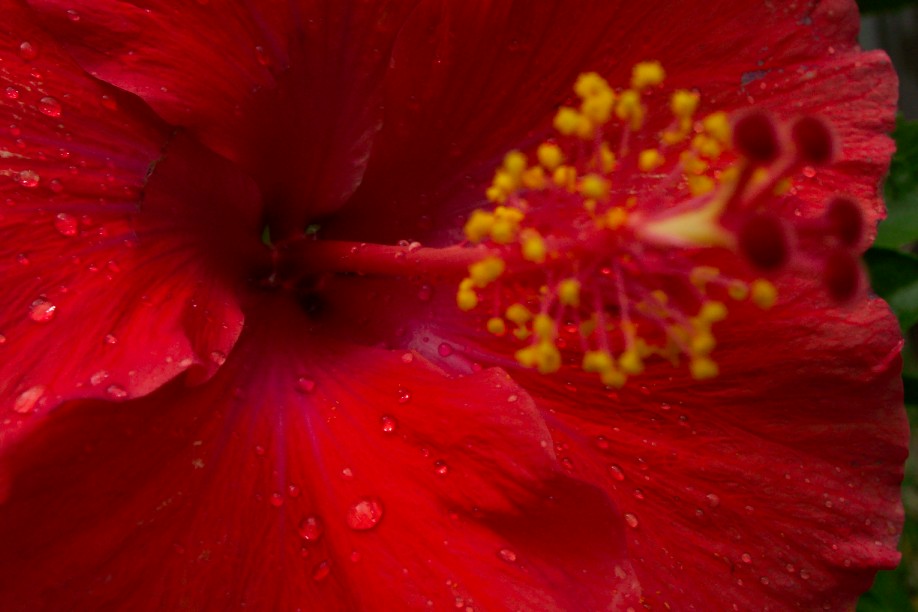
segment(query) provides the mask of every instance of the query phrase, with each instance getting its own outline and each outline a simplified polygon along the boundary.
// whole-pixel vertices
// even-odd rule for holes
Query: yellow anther
[[[699,93],[686,90],[676,90],[671,97],[671,110],[676,117],[681,119],[690,117],[696,112],[700,99]]]
[[[651,295],[658,304],[663,305],[668,303],[669,299],[666,293],[662,290],[657,289],[652,291]]]
[[[631,87],[636,90],[641,90],[661,84],[665,77],[665,72],[660,63],[656,61],[642,62],[635,65],[632,71]]]
[[[529,229],[523,231],[521,238],[521,249],[524,260],[536,263],[542,263],[546,260],[547,252],[547,247],[545,242],[541,235],[535,230]]]
[[[495,220],[490,233],[492,239],[499,244],[509,244],[515,241],[518,233],[520,223],[525,217],[524,213],[518,209],[511,207],[499,206],[494,210]]]
[[[538,166],[534,166],[527,169],[522,176],[522,183],[525,188],[532,190],[541,190],[545,188],[546,182],[545,173],[542,167]]]
[[[727,308],[722,302],[716,301],[707,301],[702,305],[697,317],[706,323],[713,323],[724,320],[728,313]]]
[[[559,282],[557,293],[560,303],[567,306],[578,307],[580,304],[580,295],[581,285],[580,281],[574,278],[569,278]]]
[[[579,121],[575,133],[578,137],[584,140],[593,140],[595,135],[594,124],[589,118],[584,115],[579,115]]]
[[[607,174],[612,172],[616,165],[616,158],[614,154],[607,143],[603,142],[600,146],[599,151],[599,157],[600,169],[602,172]]]
[[[615,207],[607,210],[605,217],[605,224],[608,229],[616,230],[625,225],[628,219],[628,212],[623,208],[619,207]]]
[[[696,286],[703,289],[706,284],[716,279],[720,274],[720,269],[710,266],[697,266],[690,271],[689,278],[691,283]]]
[[[640,100],[640,95],[636,90],[624,90],[620,95],[615,108],[615,113],[618,118],[624,121],[628,121],[631,130],[636,131],[640,129],[642,125],[644,112]]]
[[[505,202],[507,198],[507,194],[502,190],[493,186],[489,186],[486,191],[486,196],[489,201],[500,204]]]
[[[600,374],[601,381],[604,385],[615,388],[622,388],[627,380],[627,376],[619,370],[609,370]]]
[[[457,293],[456,299],[457,305],[462,311],[469,311],[475,308],[478,304],[478,295],[471,289],[466,289],[460,288]]]
[[[561,165],[553,172],[553,182],[559,187],[564,188],[572,192],[574,192],[576,188],[577,171],[573,166]]]
[[[536,367],[541,374],[550,374],[558,371],[561,366],[561,354],[552,341],[541,341],[535,348]]]
[[[541,165],[548,171],[554,171],[563,163],[564,157],[560,148],[555,144],[546,142],[540,145],[537,150],[537,157]]]
[[[694,155],[689,151],[684,151],[680,156],[680,162],[682,165],[684,171],[688,174],[692,174],[699,175],[705,172],[709,167],[709,163],[701,159]]]
[[[495,216],[500,219],[504,219],[511,220],[515,222],[521,222],[525,217],[525,213],[517,208],[509,206],[498,206],[494,211]]]
[[[717,364],[714,361],[707,357],[696,357],[691,360],[690,368],[691,375],[697,380],[702,380],[714,378],[718,375],[719,371]]]
[[[518,223],[505,219],[499,219],[495,221],[490,234],[493,241],[499,244],[509,244],[515,241],[519,227]]]
[[[505,262],[501,259],[497,257],[488,257],[469,266],[469,277],[475,287],[484,288],[501,276],[505,269]]]
[[[777,297],[777,290],[773,284],[765,279],[756,279],[751,286],[751,299],[757,306],[763,309],[770,309],[776,303]]]
[[[781,196],[785,195],[789,192],[793,185],[791,178],[787,177],[786,178],[780,179],[775,185],[773,189],[773,194],[777,196]]]
[[[553,125],[557,131],[563,135],[568,136],[572,135],[576,133],[581,122],[581,115],[575,109],[568,107],[561,107],[555,116]]]
[[[515,303],[508,307],[505,313],[506,319],[518,325],[522,325],[528,322],[532,317],[531,312],[523,305],[519,303]]]
[[[749,292],[749,286],[742,281],[737,280],[729,283],[727,290],[729,296],[733,299],[738,301],[747,299]]]
[[[699,134],[692,139],[692,148],[701,156],[710,159],[715,159],[720,156],[723,151],[724,147],[718,140],[709,136],[703,134]]]
[[[704,175],[698,176],[688,176],[687,179],[689,190],[692,196],[700,196],[711,192],[715,189],[716,185],[715,181],[709,177]]]
[[[585,199],[583,202],[583,206],[585,210],[589,213],[591,217],[594,215],[597,207],[597,202],[593,199]]]
[[[726,145],[731,142],[732,134],[732,130],[727,113],[720,111],[706,116],[702,121],[702,125],[706,133],[720,143]]]
[[[663,165],[665,160],[662,154],[656,149],[648,149],[641,151],[639,155],[638,166],[641,171],[648,172],[656,169]]]
[[[516,361],[525,367],[535,367],[537,358],[535,347],[529,346],[516,351],[515,355]]]
[[[644,370],[644,366],[642,358],[639,352],[635,349],[628,349],[619,357],[619,364],[622,370],[627,374],[639,374]]]
[[[716,346],[716,341],[713,335],[707,331],[703,331],[691,337],[690,346],[692,354],[696,356],[704,356],[709,354]]]
[[[527,167],[527,160],[525,155],[519,151],[514,150],[506,154],[504,158],[503,167],[507,174],[513,177],[520,177]]]
[[[492,334],[500,336],[506,334],[506,325],[503,319],[497,317],[493,317],[488,320],[486,326],[488,331]]]
[[[606,351],[586,351],[583,357],[582,368],[585,372],[592,373],[602,373],[611,371],[614,367],[614,363],[610,354]]]
[[[534,318],[532,326],[533,333],[540,339],[553,339],[556,335],[557,328],[553,319],[548,315],[541,313]]]
[[[495,217],[492,213],[480,209],[473,211],[465,225],[464,230],[466,236],[468,240],[474,243],[481,242],[484,238],[488,236],[495,222]]]
[[[578,326],[578,330],[581,336],[586,338],[593,334],[597,327],[597,323],[595,319],[591,317],[591,319],[584,321]]]
[[[495,174],[492,184],[492,186],[506,193],[511,193],[517,189],[519,185],[519,182],[517,178],[504,170],[498,170]]]
[[[611,117],[615,102],[615,97],[614,93],[610,88],[585,98],[581,105],[581,111],[583,115],[594,123],[600,125],[607,123]]]
[[[605,91],[610,91],[611,89],[607,81],[597,73],[593,72],[580,74],[575,82],[574,89],[575,93],[582,98],[586,98],[597,95]]]
[[[599,200],[603,200],[608,196],[610,188],[609,181],[595,174],[588,174],[581,180],[580,187],[580,192],[583,197]]]

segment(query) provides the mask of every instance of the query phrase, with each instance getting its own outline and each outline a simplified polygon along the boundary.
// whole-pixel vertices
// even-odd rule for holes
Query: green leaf
[[[907,121],[900,118],[893,136],[897,145],[897,150],[892,160],[889,176],[886,181],[884,193],[888,211],[888,218],[879,225],[876,246],[887,248],[898,248],[918,241],[918,121]]]
[[[896,315],[903,330],[907,330],[918,322],[918,257],[904,252],[888,249],[872,248],[865,254],[864,259],[870,274],[871,282],[874,291],[889,303]]]
[[[857,4],[862,14],[898,9],[904,7],[918,3],[918,0],[858,0]]]
[[[914,609],[910,603],[906,586],[905,568],[901,565],[895,570],[879,572],[870,591],[860,598],[856,608],[856,612],[888,612],[897,611],[906,612]]]

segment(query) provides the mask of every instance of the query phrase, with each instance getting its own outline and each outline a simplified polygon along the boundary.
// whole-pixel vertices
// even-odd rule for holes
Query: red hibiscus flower
[[[5,609],[643,609],[845,609],[880,569],[894,566],[901,519],[898,490],[906,441],[895,321],[884,304],[864,292],[855,259],[884,210],[876,192],[889,158],[895,79],[884,56],[857,49],[854,3],[451,1],[5,0],[0,45],[0,279],[0,599]]]

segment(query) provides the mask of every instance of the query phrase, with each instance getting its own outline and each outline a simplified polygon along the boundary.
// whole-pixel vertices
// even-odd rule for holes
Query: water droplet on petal
[[[0,335],[0,345],[2,345],[6,343],[7,339],[5,335],[1,334]]]
[[[372,529],[377,526],[383,515],[384,509],[379,499],[365,498],[352,505],[347,511],[346,522],[351,529],[362,531]]]
[[[445,461],[439,460],[434,463],[435,472],[440,476],[446,476],[449,472],[449,467]]]
[[[752,563],[752,558],[750,554],[748,553],[744,553],[741,555],[741,559],[744,563],[748,564]]]
[[[212,351],[209,356],[211,361],[218,366],[222,366],[225,362],[227,358],[225,354],[221,351]]]
[[[513,563],[517,560],[517,556],[515,552],[507,548],[503,548],[498,551],[498,556],[503,560],[509,563]]]
[[[397,392],[398,394],[398,402],[401,404],[405,404],[411,401],[412,396],[410,391],[404,388],[399,387]]]
[[[33,188],[37,187],[40,181],[40,176],[35,172],[31,170],[23,170],[18,175],[17,181],[22,186],[28,188]]]
[[[301,491],[299,487],[294,484],[289,484],[287,488],[287,492],[290,498],[296,498],[300,496]]]
[[[13,410],[18,413],[22,414],[26,414],[32,411],[40,399],[45,394],[46,388],[41,385],[36,385],[21,393],[16,399],[13,405]]]
[[[324,531],[324,526],[320,518],[313,515],[314,516],[309,516],[301,520],[298,526],[298,534],[305,540],[311,542],[317,541],[322,535]]]
[[[264,66],[268,66],[270,63],[270,59],[265,49],[261,46],[255,46],[255,55],[257,60],[260,65]]]
[[[614,480],[621,481],[625,480],[625,476],[622,468],[614,464],[608,465],[608,470],[610,475]]]
[[[78,22],[81,18],[78,12],[74,9],[70,9],[66,11],[67,18],[72,22]]]
[[[5,89],[5,95],[8,99],[15,100],[19,98],[20,94],[19,90],[14,87],[10,86]]]
[[[644,500],[645,496],[642,490],[640,489],[635,489],[633,494],[636,500]]]
[[[122,386],[118,385],[111,385],[106,389],[106,393],[110,396],[117,399],[122,399],[127,397],[128,393]]]
[[[45,115],[51,117],[60,117],[62,110],[60,102],[54,98],[46,96],[40,99],[38,107],[40,112]]]
[[[424,301],[428,301],[431,299],[433,291],[431,285],[425,284],[419,288],[417,296],[419,300]]]
[[[327,578],[330,573],[330,566],[329,561],[325,560],[316,565],[312,572],[312,576],[313,580],[317,581],[321,581]]]
[[[451,345],[445,342],[444,342],[439,345],[438,350],[438,354],[442,357],[450,357],[453,353],[453,349]]]
[[[271,505],[277,508],[282,506],[284,502],[283,496],[277,492],[273,492],[269,498],[269,501]]]
[[[34,59],[38,54],[37,48],[28,41],[25,41],[20,44],[19,49],[19,54],[21,58],[27,61]]]
[[[66,213],[61,213],[56,216],[54,222],[55,229],[61,234],[65,236],[75,236],[78,232],[78,220],[73,216]]]
[[[56,305],[45,299],[39,298],[31,304],[29,312],[29,318],[33,321],[40,323],[50,322],[56,316]]]
[[[388,415],[381,416],[381,424],[383,432],[389,434],[393,433],[397,430],[398,426],[397,420],[393,417]]]
[[[116,336],[115,336],[111,334],[107,334],[104,339],[104,343],[111,345],[117,344],[118,341]]]
[[[104,370],[100,370],[93,374],[90,378],[90,382],[93,386],[97,386],[101,384],[107,380],[109,376],[109,372]]]
[[[810,577],[810,573],[806,570],[801,570],[799,573],[800,578],[804,580],[808,580]]]
[[[626,513],[623,517],[627,525],[632,528],[637,528],[639,524],[638,518],[634,514]]]
[[[297,378],[297,389],[304,393],[311,393],[315,390],[316,384],[314,380],[303,377]]]
[[[720,497],[712,493],[707,495],[706,494],[706,498],[710,507],[715,508],[720,505]]]

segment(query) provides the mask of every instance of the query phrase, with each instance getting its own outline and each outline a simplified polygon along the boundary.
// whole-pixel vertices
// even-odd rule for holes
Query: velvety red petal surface
[[[457,239],[456,217],[486,204],[482,194],[502,156],[510,149],[530,146],[546,136],[556,107],[570,97],[572,84],[580,71],[597,70],[614,86],[626,86],[633,64],[650,59],[660,60],[670,76],[666,87],[698,89],[704,99],[700,112],[741,109],[754,104],[771,109],[785,120],[801,113],[819,113],[835,122],[847,161],[803,188],[807,208],[822,209],[819,189],[842,189],[867,199],[874,215],[881,215],[876,186],[884,175],[892,144],[884,134],[890,130],[896,78],[884,54],[863,54],[856,48],[857,10],[853,1],[835,0],[824,2],[776,3],[708,2],[701,20],[695,3],[577,2],[482,2],[474,3],[424,2],[399,38],[387,80],[386,120],[376,141],[366,177],[343,216],[331,221],[330,233],[360,240],[416,239],[430,245]],[[806,95],[800,95],[800,80],[807,83]]]
[[[882,176],[890,142],[879,135],[864,141],[863,129],[880,135],[885,117],[871,113],[894,95],[895,85],[882,55],[864,55],[856,50],[857,7],[845,0],[779,5],[722,2],[706,5],[705,20],[693,29],[684,26],[697,21],[696,6],[686,3],[654,5],[605,2],[452,2],[429,0],[386,3],[259,3],[156,2],[152,5],[110,0],[77,11],[59,0],[30,0],[53,32],[63,38],[83,66],[99,77],[140,95],[171,123],[185,126],[216,150],[244,164],[261,184],[271,216],[280,224],[300,224],[345,206],[349,213],[326,221],[327,234],[385,242],[414,237],[430,243],[456,237],[455,215],[482,204],[483,187],[506,150],[537,141],[581,70],[599,70],[614,84],[625,84],[634,62],[658,58],[672,75],[671,86],[697,88],[714,109],[733,110],[757,103],[788,117],[805,112],[824,114],[835,122],[847,153],[859,158],[818,179],[820,187],[841,188],[868,199],[879,215],[875,186]],[[798,96],[801,79],[809,84],[808,96]],[[852,83],[874,84],[861,95],[861,90]]]
[[[606,390],[574,364],[549,377],[506,365],[514,379],[529,391],[550,427],[559,462],[568,474],[604,488],[626,520],[628,549],[644,601],[656,607],[668,604],[675,609],[846,609],[870,584],[877,567],[893,568],[898,561],[896,546],[902,521],[899,485],[908,442],[908,427],[902,410],[898,325],[882,301],[870,300],[846,309],[831,305],[820,292],[789,283],[779,285],[783,302],[771,311],[731,304],[729,319],[715,326],[721,375],[712,381],[695,381],[682,369],[658,361],[620,390]],[[482,329],[459,333],[460,315],[453,317],[435,295],[426,303],[432,317],[445,316],[404,340],[441,366],[461,370],[477,363],[503,363],[518,343],[493,339]],[[395,321],[376,319],[367,326],[392,330]],[[414,295],[409,287],[390,293],[390,299]]]
[[[187,389],[180,380],[143,399],[124,404],[89,402],[69,404],[6,457],[14,476],[9,501],[0,507],[0,597],[15,609],[211,609],[244,605],[258,609],[336,609],[352,607],[449,607],[552,609],[624,607],[637,604],[620,518],[601,491],[560,471],[549,432],[531,398],[502,372],[492,369],[468,377],[452,378],[413,352],[358,349],[314,332],[299,307],[284,300],[269,299],[256,308],[262,316],[247,328],[225,365],[208,384]]]
[[[141,97],[158,116],[83,75],[13,7],[7,12],[16,27],[1,37],[5,94],[1,109],[15,125],[3,139],[0,245],[0,350],[17,356],[0,367],[4,409],[0,442],[9,448],[0,467],[0,598],[24,609],[315,608],[410,606],[552,609],[653,607],[685,609],[845,608],[865,589],[876,568],[893,565],[901,514],[897,491],[905,442],[895,321],[878,301],[838,309],[802,283],[784,282],[781,305],[768,313],[738,307],[717,329],[722,375],[703,385],[668,365],[655,365],[620,392],[600,391],[595,378],[571,369],[546,378],[515,368],[511,348],[486,337],[480,322],[455,310],[453,283],[340,276],[322,280],[295,305],[266,276],[258,241],[263,223],[283,230],[320,220],[322,235],[393,242],[407,237],[438,245],[456,237],[504,151],[538,142],[579,71],[596,69],[623,84],[634,61],[660,59],[677,87],[699,87],[712,111],[760,104],[784,119],[806,111],[830,117],[841,138],[844,162],[797,183],[797,214],[814,216],[836,190],[867,200],[873,221],[883,213],[874,193],[888,158],[893,78],[883,57],[856,53],[854,4],[836,0],[788,5],[709,2],[703,23],[692,3],[450,2],[439,0],[397,3],[99,2],[77,7],[51,0],[29,2],[86,70]],[[240,283],[265,277],[260,296],[239,307]],[[53,154],[64,147],[84,185]],[[74,397],[46,421],[34,415]]]
[[[227,269],[213,260],[222,256],[195,226],[203,209],[220,240],[238,238],[212,220],[215,205],[231,211],[236,227],[243,227],[252,210],[246,183],[212,153],[175,136],[167,147],[168,131],[135,101],[91,80],[13,4],[3,9],[6,26],[0,36],[0,57],[2,61],[0,110],[5,126],[0,137],[0,278],[0,395],[2,401],[0,445],[61,400],[78,397],[122,398],[146,394],[195,363],[204,370],[213,370],[215,356],[229,351],[241,327],[242,317],[228,284],[216,282]],[[195,183],[204,177],[225,191],[221,193]],[[188,197],[200,208],[188,210]],[[177,192],[184,203],[176,209]]]
[[[194,0],[142,2],[106,0],[74,8],[71,2],[36,0],[28,3],[42,15],[50,31],[66,42],[78,61],[91,73],[146,100],[168,123],[183,126],[208,146],[243,165],[258,180],[274,223],[302,227],[314,217],[336,210],[352,194],[362,177],[373,136],[381,121],[382,81],[396,34],[417,0],[340,2],[336,0],[201,2]]]

